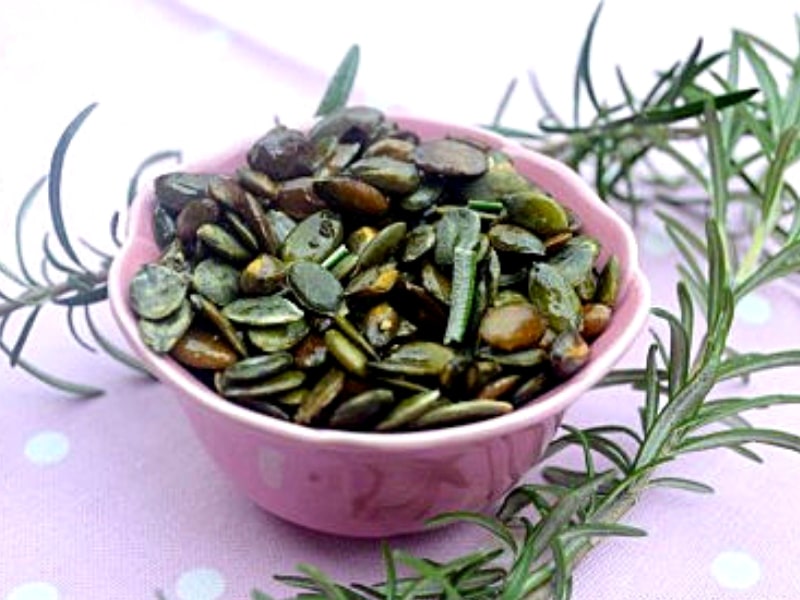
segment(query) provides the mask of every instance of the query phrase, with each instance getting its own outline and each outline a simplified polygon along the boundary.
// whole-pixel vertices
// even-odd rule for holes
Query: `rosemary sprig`
[[[566,426],[564,434],[549,446],[549,464],[541,471],[546,483],[520,485],[509,493],[495,517],[461,512],[438,517],[433,523],[467,522],[490,531],[498,546],[474,557],[472,576],[486,579],[476,594],[470,578],[460,579],[449,565],[384,548],[386,582],[376,585],[334,583],[327,575],[306,570],[301,578],[278,577],[284,583],[307,590],[303,598],[391,599],[397,598],[568,599],[575,566],[603,537],[644,535],[642,530],[618,522],[649,488],[671,487],[697,493],[714,492],[707,484],[685,478],[656,476],[660,467],[681,455],[723,447],[749,458],[759,458],[748,446],[761,443],[800,452],[800,435],[785,431],[752,427],[741,415],[747,411],[782,404],[800,404],[800,395],[785,394],[709,399],[718,384],[732,377],[746,377],[756,372],[800,364],[799,349],[764,354],[730,353],[728,341],[737,301],[770,282],[800,271],[800,201],[786,179],[786,169],[800,157],[800,49],[795,60],[750,34],[735,31],[730,49],[702,59],[700,42],[685,61],[662,73],[642,101],[638,101],[618,70],[625,104],[609,107],[600,102],[589,71],[591,41],[600,9],[592,18],[579,58],[575,88],[575,125],[565,127],[548,107],[539,132],[522,132],[499,125],[514,84],[507,89],[490,129],[526,140],[585,171],[592,167],[598,191],[608,200],[620,200],[636,206],[645,201],[632,192],[651,153],[660,152],[686,169],[686,180],[704,189],[705,229],[699,232],[672,210],[658,212],[683,261],[676,290],[678,314],[657,307],[652,314],[668,326],[668,344],[656,336],[647,353],[645,368],[613,371],[605,384],[630,384],[642,394],[639,430],[616,425],[579,429]],[[726,235],[730,206],[744,198],[755,213],[753,230],[737,240]],[[789,84],[782,94],[762,54],[778,57],[790,70]],[[584,469],[575,471],[551,463],[565,450],[576,447],[584,454]],[[738,78],[744,62],[754,71],[763,91],[757,101],[754,90],[737,90]],[[706,160],[700,166],[683,152],[677,141],[688,137],[702,141]],[[579,103],[585,93],[596,113],[588,125],[578,125]],[[392,569],[397,560],[413,571],[401,588]],[[699,82],[703,73],[723,88],[715,95]],[[710,70],[726,56],[729,64],[727,78]],[[744,142],[756,142],[759,148],[742,159]],[[676,127],[688,119],[696,121],[689,129]],[[747,195],[732,192],[744,181]],[[782,230],[778,223],[788,217],[792,222]],[[694,313],[704,314],[702,329]],[[598,470],[600,459],[611,468]]]

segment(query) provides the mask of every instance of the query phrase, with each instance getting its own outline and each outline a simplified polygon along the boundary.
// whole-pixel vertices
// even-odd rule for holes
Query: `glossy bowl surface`
[[[482,511],[491,506],[539,460],[555,432],[566,409],[606,374],[624,353],[644,325],[649,307],[649,287],[639,267],[635,237],[626,223],[600,200],[581,178],[564,165],[503,138],[481,130],[413,117],[388,115],[402,127],[418,133],[423,139],[448,135],[477,138],[509,154],[519,171],[581,216],[586,232],[598,238],[603,246],[602,262],[611,252],[620,258],[622,278],[620,298],[610,327],[592,344],[592,359],[580,372],[536,401],[502,417],[447,429],[404,433],[362,433],[313,429],[281,421],[244,409],[216,395],[170,358],[151,353],[139,339],[135,318],[128,305],[128,284],[142,264],[156,259],[159,253],[152,234],[151,215],[154,199],[152,185],[142,190],[131,208],[128,237],[110,272],[109,293],[112,309],[124,336],[152,373],[173,391],[204,447],[234,484],[268,512],[311,529],[345,536],[380,537],[423,530],[426,520],[445,511],[461,510]],[[186,171],[230,173],[243,163],[252,140],[247,140],[229,150],[187,167]]]

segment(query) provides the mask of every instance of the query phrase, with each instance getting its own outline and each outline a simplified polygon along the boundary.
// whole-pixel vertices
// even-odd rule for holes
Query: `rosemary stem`
[[[10,301],[0,303],[0,319],[5,318],[20,308],[34,306],[40,306],[59,298],[68,293],[86,291],[74,281],[68,280],[53,285],[33,287],[29,289]],[[86,272],[85,277],[89,284],[97,284],[106,281],[108,276],[108,270],[104,268],[97,271]]]

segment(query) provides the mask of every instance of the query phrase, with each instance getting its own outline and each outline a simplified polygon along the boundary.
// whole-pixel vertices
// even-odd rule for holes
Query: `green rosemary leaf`
[[[358,45],[353,45],[348,50],[343,60],[337,68],[324,93],[316,112],[316,116],[325,116],[341,108],[345,107],[353,88],[360,61],[360,50]]]
[[[67,307],[67,322],[69,330],[71,334],[78,344],[86,350],[93,353],[97,352],[96,348],[90,345],[77,330],[74,317],[75,311],[77,307],[73,306]]]
[[[681,62],[677,61],[669,68],[659,74],[657,79],[653,86],[646,96],[641,104],[642,109],[646,109],[658,100],[656,99],[664,96],[658,96],[662,89],[670,83],[681,64]]]
[[[794,61],[785,53],[766,40],[752,33],[739,30],[734,30],[734,37],[746,39],[754,45],[760,47],[775,58],[781,62],[787,67],[794,68]]]
[[[501,521],[508,523],[527,508],[532,507],[542,516],[548,514],[552,509],[551,502],[564,494],[564,490],[556,486],[545,484],[527,484],[515,487],[506,496],[496,514]]]
[[[703,41],[700,37],[692,49],[689,56],[683,64],[682,68],[677,72],[677,76],[672,79],[671,84],[658,101],[657,104],[664,105],[672,105],[681,95],[685,89],[694,79],[696,75],[696,62],[702,50]]]
[[[741,299],[754,290],[769,282],[797,272],[800,268],[800,239],[785,245],[775,254],[760,264],[758,269],[752,272],[747,278],[737,285],[735,291],[737,299]]]
[[[301,564],[296,568],[302,573],[307,576],[308,590],[323,593],[325,598],[332,600],[350,600],[356,595],[348,593],[346,589],[332,581],[325,573],[313,566],[306,564]]]
[[[75,293],[66,297],[53,298],[52,303],[65,306],[86,306],[107,300],[108,291],[106,283],[104,283],[84,291]]]
[[[658,347],[654,344],[648,348],[645,376],[645,401],[642,413],[642,428],[644,432],[649,432],[652,428],[660,409],[660,393],[659,378],[657,372],[656,358]]]
[[[34,308],[27,316],[16,342],[9,355],[10,364],[13,368],[18,363],[23,347],[29,336],[42,307],[40,304]]]
[[[140,185],[140,180],[144,172],[149,168],[159,162],[172,159],[179,163],[182,161],[182,152],[175,150],[168,150],[158,152],[146,158],[139,164],[129,182],[127,193],[127,206],[130,207],[138,192]],[[116,242],[117,238],[116,232],[116,225],[112,225],[112,236]],[[118,213],[115,213],[117,222],[119,220]],[[111,223],[115,223],[114,218]]]
[[[59,271],[68,275],[81,276],[83,272],[75,269],[72,267],[65,264],[59,259],[58,259],[53,251],[50,247],[49,240],[49,234],[47,233],[43,236],[42,245],[44,256],[48,264]]]
[[[15,273],[7,266],[4,263],[0,262],[0,273],[2,274],[19,286],[27,287],[26,282]]]
[[[118,347],[106,338],[97,327],[91,316],[91,311],[89,305],[84,305],[84,314],[87,325],[93,338],[106,354],[120,363],[149,377],[153,378],[152,374],[148,371],[144,364]]]
[[[707,494],[714,494],[714,488],[704,483],[685,478],[675,477],[657,477],[652,479],[647,483],[648,487],[667,487],[696,493]]]
[[[688,437],[679,444],[678,451],[682,453],[694,452],[723,447],[734,448],[743,444],[756,443],[776,446],[800,453],[800,436],[779,430],[748,428],[746,429],[738,429],[716,432],[704,435]]]
[[[644,537],[648,534],[645,530],[632,526],[610,522],[588,522],[573,525],[566,531],[560,533],[558,537],[562,542],[566,542],[582,538],[613,537]]]
[[[768,115],[773,127],[772,131],[774,136],[777,136],[782,117],[780,92],[775,78],[764,59],[756,52],[746,35],[739,35],[737,46],[739,50],[743,52],[751,67],[756,77],[763,95],[767,110]]]
[[[695,430],[726,418],[739,415],[739,413],[751,410],[760,409],[783,404],[800,404],[800,395],[788,394],[771,394],[752,398],[744,397],[734,397],[717,399],[706,402],[699,410],[697,415],[691,422],[690,427]]]
[[[573,119],[576,126],[580,121],[579,109],[580,105],[581,87],[584,87],[589,99],[595,110],[599,112],[601,109],[595,93],[590,70],[591,47],[597,22],[602,8],[602,2],[599,2],[593,14],[587,29],[581,48],[579,55],[579,60],[577,65],[573,88],[573,104],[574,110]]]
[[[704,295],[707,287],[704,281],[705,277],[702,269],[695,255],[696,251],[692,251],[692,244],[691,239],[686,236],[693,236],[692,232],[684,225],[671,222],[665,222],[665,231],[675,247],[681,255],[684,261],[684,266],[691,274],[691,279],[700,289]],[[700,255],[705,257],[705,250],[703,250]]]
[[[647,378],[647,373],[646,369],[634,368],[626,369],[615,369],[611,371],[598,383],[598,387],[618,385],[630,385],[638,389],[643,389]],[[666,381],[669,373],[664,369],[657,369],[656,374],[659,381]]]
[[[555,536],[572,520],[577,513],[590,503],[599,489],[613,482],[617,474],[613,471],[607,471],[600,474],[571,490],[558,500],[548,515],[541,520],[537,529],[536,536],[530,542],[526,540],[526,546],[530,545],[533,560],[539,558]]]
[[[635,111],[636,109],[635,102],[635,98],[626,80],[620,67],[618,65],[615,70],[617,81],[624,96],[626,105],[630,110]]]
[[[540,528],[535,528],[528,520],[524,518],[525,535],[521,550],[516,556],[503,587],[503,593],[500,600],[518,600],[525,597],[526,592],[531,592],[535,588],[529,580],[529,573],[537,557],[538,546],[536,542],[539,536]],[[550,545],[550,539],[548,539],[545,548]]]
[[[55,233],[65,253],[76,265],[81,266],[81,262],[72,245],[64,223],[61,196],[61,182],[64,159],[69,146],[73,138],[85,120],[98,105],[94,103],[86,107],[74,118],[61,135],[52,156],[48,184],[48,192],[50,213]]]
[[[725,258],[723,236],[719,221],[711,219],[706,222],[706,235],[708,242],[708,269],[707,322],[710,327],[716,326],[722,310],[722,297],[729,284],[728,277],[727,262]]]
[[[587,448],[594,451],[610,460],[616,467],[625,472],[630,465],[630,458],[623,447],[605,436],[590,429],[579,430],[574,429],[575,433],[580,431],[580,435],[571,432],[551,442],[545,453],[545,458],[549,458],[569,447],[577,445],[583,449],[585,457]]]
[[[691,350],[688,335],[679,319],[667,311],[659,308],[653,308],[652,313],[656,316],[667,321],[670,329],[669,374],[669,397],[674,397],[685,384],[688,376]]]
[[[792,127],[800,127],[800,68],[795,68],[789,83],[786,98],[783,104],[783,112],[780,126],[783,131]],[[796,148],[793,157],[796,157],[800,149]]]
[[[656,108],[648,109],[637,115],[615,123],[616,126],[633,122],[640,125],[658,125],[671,124],[701,115],[707,102],[710,102],[715,109],[720,110],[738,104],[747,100],[757,93],[758,89],[753,88],[714,96],[710,98],[686,103],[678,107],[666,109]]]
[[[553,600],[569,600],[572,592],[572,566],[565,550],[562,542],[559,538],[555,538],[550,546],[554,562],[553,587]]]
[[[728,151],[723,145],[721,130],[716,111],[709,100],[704,106],[704,117],[710,163],[711,177],[711,205],[713,219],[721,226],[727,223],[728,192],[727,183],[729,178],[727,162]],[[720,249],[725,265],[729,263],[727,248],[722,236],[720,234],[719,238],[721,242]]]
[[[397,600],[397,571],[393,553],[390,546],[386,541],[381,541],[381,553],[384,565],[386,576],[386,580],[384,586],[384,592],[385,600]]]
[[[21,274],[26,282],[31,285],[35,286],[40,285],[30,273],[27,267],[22,247],[23,243],[22,226],[26,215],[31,205],[38,195],[39,191],[47,180],[47,176],[42,176],[30,189],[21,203],[16,215],[15,224],[15,245],[17,260]]]
[[[398,561],[415,570],[421,576],[425,579],[433,583],[440,585],[447,600],[463,600],[458,590],[454,587],[449,578],[448,573],[430,562],[416,557],[404,551],[396,551],[396,557]]]
[[[122,242],[119,236],[118,229],[119,229],[120,213],[119,211],[115,211],[112,216],[110,223],[110,232],[111,238],[115,245],[119,248],[122,246]]]
[[[744,353],[729,357],[720,363],[718,373],[719,379],[723,380],[751,375],[759,371],[772,370],[778,368],[796,366],[800,365],[800,350],[790,350],[786,351],[762,354],[763,353]]]
[[[684,330],[686,331],[688,340],[690,345],[693,338],[694,326],[694,306],[691,299],[689,291],[685,282],[681,281],[676,285],[676,290],[680,308],[680,319]]]
[[[530,71],[529,74],[529,80],[533,92],[536,99],[544,113],[544,115],[555,123],[559,124],[563,123],[563,121],[556,112],[548,100],[542,89],[534,72]]]
[[[505,91],[492,121],[492,126],[498,126],[502,120],[517,84],[517,78],[512,78],[509,83]]]
[[[484,529],[509,548],[512,552],[517,552],[517,543],[512,534],[500,519],[494,517],[466,511],[454,511],[443,513],[427,521],[429,526],[439,526],[462,522],[470,523]]]
[[[16,367],[20,368],[35,378],[49,386],[60,391],[82,398],[86,399],[99,396],[104,393],[102,389],[92,386],[82,384],[64,379],[48,373],[20,357],[17,360]],[[5,344],[0,341],[0,350],[9,356],[11,351]]]

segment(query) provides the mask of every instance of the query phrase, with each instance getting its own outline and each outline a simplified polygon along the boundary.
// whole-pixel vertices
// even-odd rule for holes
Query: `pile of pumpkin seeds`
[[[396,431],[443,427],[505,414],[531,401],[574,373],[589,360],[591,343],[609,324],[619,285],[619,264],[614,257],[599,266],[600,243],[582,232],[579,217],[518,173],[507,156],[471,139],[445,138],[421,141],[413,132],[402,130],[373,107],[350,107],[323,118],[307,133],[278,125],[256,142],[235,174],[173,172],[156,178],[153,230],[162,255],[140,269],[130,284],[130,299],[143,341],[155,352],[169,354],[225,399],[270,416],[308,426],[361,430]]]

